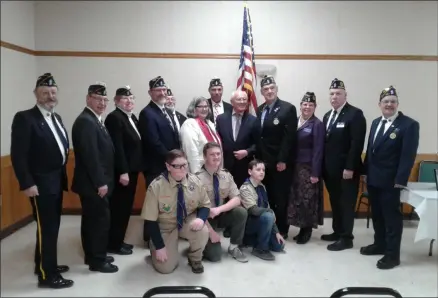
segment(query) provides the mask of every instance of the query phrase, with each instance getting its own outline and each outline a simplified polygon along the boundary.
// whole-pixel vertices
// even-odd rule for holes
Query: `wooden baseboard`
[[[13,224],[1,230],[0,235],[0,240],[2,240],[7,237],[11,235],[17,231],[31,223],[33,220],[33,216],[31,215],[29,215]]]

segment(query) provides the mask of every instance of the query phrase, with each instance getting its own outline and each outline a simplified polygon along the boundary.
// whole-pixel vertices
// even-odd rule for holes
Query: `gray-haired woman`
[[[197,173],[202,167],[204,162],[203,153],[203,147],[208,142],[214,142],[221,144],[220,138],[216,131],[214,124],[206,118],[209,114],[209,105],[207,99],[203,97],[196,97],[190,103],[187,110],[187,117],[190,118],[186,120],[181,127],[180,133],[182,148],[186,155],[189,165],[189,169],[191,173]]]

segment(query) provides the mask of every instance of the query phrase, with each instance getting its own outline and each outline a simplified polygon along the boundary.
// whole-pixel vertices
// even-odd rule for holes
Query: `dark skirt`
[[[289,196],[288,213],[288,224],[301,228],[305,228],[309,227],[316,228],[320,225],[323,225],[323,183],[321,178],[317,183],[312,184],[310,180],[311,174],[311,166],[308,164],[300,163],[295,166],[292,188]]]

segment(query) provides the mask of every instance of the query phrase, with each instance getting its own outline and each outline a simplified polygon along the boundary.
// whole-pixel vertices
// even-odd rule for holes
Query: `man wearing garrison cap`
[[[374,242],[370,245],[361,248],[360,253],[364,255],[384,255],[377,263],[377,269],[390,269],[400,265],[400,248],[403,226],[403,215],[400,211],[400,190],[406,186],[416,157],[419,144],[419,123],[415,120],[398,111],[399,101],[395,87],[391,86],[381,91],[379,105],[382,115],[375,119],[372,123],[364,162],[368,193],[371,206],[374,233]]]
[[[257,157],[265,163],[266,167],[266,174],[263,182],[266,187],[271,208],[273,209],[276,217],[276,222],[280,233],[285,239],[288,237],[289,225],[287,222],[287,207],[294,164],[296,149],[297,115],[296,107],[290,103],[279,99],[277,95],[278,91],[278,87],[273,76],[265,76],[260,82],[262,94],[266,102],[258,107],[257,114],[261,127],[261,136],[257,146]]]
[[[110,216],[109,203],[114,187],[114,147],[110,136],[102,121],[102,116],[108,105],[107,91],[104,83],[98,82],[89,86],[86,98],[86,107],[76,119],[72,128],[72,139],[75,156],[75,164],[72,191],[79,195],[82,207],[81,234],[82,242],[85,258],[85,264],[89,265],[90,271],[97,271],[107,273],[118,272],[118,267],[110,263],[115,259],[107,255],[108,232],[110,225]]]
[[[35,264],[34,270],[38,278],[38,287],[59,288],[66,288],[73,286],[73,281],[65,279],[60,274],[70,270],[68,266],[57,264],[57,242],[61,218],[63,191],[68,191],[68,185],[66,167],[69,151],[69,142],[68,135],[61,118],[54,110],[58,103],[58,88],[54,77],[48,72],[37,78],[34,94],[36,98],[36,104],[33,108],[15,113],[12,124],[11,143],[10,153],[12,165],[21,190],[29,198],[32,206],[34,218],[37,223],[37,236],[34,260]]]
[[[167,87],[163,78],[158,76],[149,81],[149,95],[151,99],[150,103],[139,113],[139,131],[141,135],[143,148],[143,172],[147,188],[152,181],[164,171],[166,170],[165,161],[168,152],[174,149],[181,149],[180,140],[177,126],[169,110],[165,106],[167,99]],[[143,237],[146,247],[150,238],[145,227]]]
[[[116,108],[105,118],[105,125],[113,141],[115,152],[115,170],[114,191],[109,201],[110,205],[110,227],[108,235],[108,252],[121,255],[127,255],[132,254],[133,246],[124,242],[126,230],[129,222],[136,191],[139,172],[143,171],[142,143],[138,127],[138,122],[137,118],[133,112],[135,105],[135,98],[129,85],[117,89],[115,95],[114,100]]]
[[[233,109],[231,104],[223,101],[222,99],[223,91],[223,86],[220,78],[212,78],[209,84],[209,89],[210,97],[208,101],[210,108],[210,112],[207,118],[215,124],[216,124],[216,119],[218,115],[225,113],[231,113]]]
[[[364,145],[366,130],[366,120],[361,109],[355,107],[347,102],[347,94],[344,82],[336,78],[331,83],[329,89],[330,101],[332,109],[325,114],[323,118],[323,122],[326,128],[326,132],[324,152],[323,173],[324,182],[328,191],[332,210],[332,222],[333,234],[322,235],[321,240],[334,242],[326,248],[331,251],[338,251],[351,248],[353,247],[353,230],[355,213],[360,177],[363,172],[362,154]]]
[[[187,117],[182,114],[176,110],[176,99],[171,89],[167,88],[167,100],[165,105],[168,110],[169,108],[170,113],[173,118],[179,132],[182,125],[187,118]]]

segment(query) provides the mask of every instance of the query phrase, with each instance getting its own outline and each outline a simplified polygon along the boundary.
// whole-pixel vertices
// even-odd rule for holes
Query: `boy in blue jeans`
[[[275,256],[270,251],[278,252],[283,251],[285,242],[284,238],[281,235],[275,222],[276,219],[273,211],[269,206],[268,199],[265,187],[262,182],[265,176],[265,166],[263,162],[256,160],[252,160],[248,166],[248,172],[250,176],[243,184],[240,189],[241,201],[244,207],[248,212],[248,217],[245,230],[243,245],[253,246],[252,254],[264,260],[275,260]]]

